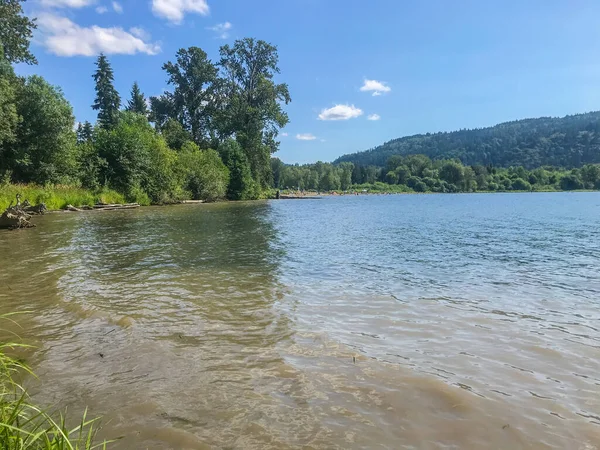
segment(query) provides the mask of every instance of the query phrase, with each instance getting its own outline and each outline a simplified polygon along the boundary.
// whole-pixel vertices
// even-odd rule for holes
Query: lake
[[[103,415],[102,438],[124,437],[109,448],[122,449],[302,449],[417,448],[597,449],[600,441],[600,193],[541,193],[537,194],[464,194],[330,197],[319,200],[291,200],[143,208],[131,211],[50,214],[36,219],[36,229],[0,233],[0,313],[21,310],[19,335],[38,348],[27,355],[40,380],[27,380],[37,402],[64,408],[75,418],[88,406],[90,416]]]

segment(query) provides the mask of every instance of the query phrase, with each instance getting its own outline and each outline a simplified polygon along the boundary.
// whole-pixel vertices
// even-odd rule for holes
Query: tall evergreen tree
[[[127,105],[126,110],[146,116],[148,115],[148,110],[145,97],[141,91],[137,82],[134,82],[131,92],[131,97]]]
[[[86,121],[82,124],[80,121],[77,128],[77,142],[82,143],[91,142],[92,138],[93,131],[93,127],[89,121]]]
[[[93,77],[95,81],[96,98],[92,108],[98,111],[98,121],[101,127],[108,128],[114,127],[117,123],[120,104],[121,102],[120,97],[113,85],[114,77],[112,69],[108,60],[104,54],[100,54],[96,63],[97,69]]]

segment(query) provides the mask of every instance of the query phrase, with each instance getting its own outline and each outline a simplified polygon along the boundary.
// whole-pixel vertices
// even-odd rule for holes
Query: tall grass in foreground
[[[26,199],[32,204],[45,203],[47,208],[50,210],[62,209],[69,204],[77,207],[87,205],[91,206],[97,203],[125,203],[124,196],[114,191],[107,189],[95,192],[78,187],[62,185],[41,186],[30,184],[0,184],[0,212],[7,208],[11,202],[15,202],[16,194],[20,194],[22,201]]]
[[[81,450],[106,449],[106,442],[99,444],[93,444],[97,429],[96,419],[88,420],[85,413],[79,425],[71,429],[67,428],[65,416],[61,414],[58,420],[54,420],[51,416],[32,403],[25,389],[15,381],[19,376],[27,373],[32,374],[29,368],[23,363],[6,354],[27,346],[22,344],[14,343],[0,344],[0,449],[5,450]],[[0,316],[1,320],[8,316]]]

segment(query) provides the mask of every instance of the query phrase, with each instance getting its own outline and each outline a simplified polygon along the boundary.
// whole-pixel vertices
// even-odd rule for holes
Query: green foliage
[[[175,152],[169,149],[163,138],[155,132],[144,116],[129,112],[122,112],[116,126],[110,129],[102,128],[96,133],[94,145],[100,158],[107,163],[100,168],[99,176],[101,183],[125,194],[131,201],[140,200],[144,203],[148,203],[142,192],[154,203],[161,203],[174,200],[177,189],[176,181],[173,171],[173,167],[177,157]]]
[[[212,122],[216,107],[216,91],[218,84],[218,69],[208,58],[207,54],[201,49],[197,47],[191,47],[187,49],[180,49],[177,53],[175,62],[167,62],[162,66],[168,75],[168,83],[175,87],[172,95],[163,96],[162,102],[171,104],[167,107],[169,111],[168,116],[173,119],[177,119],[192,138],[201,147],[206,148],[212,142],[214,129]]]
[[[579,175],[575,171],[574,173],[570,173],[563,176],[560,181],[560,188],[567,191],[572,190],[584,189],[584,184]]]
[[[246,200],[258,198],[260,194],[255,182],[252,177],[250,166],[246,155],[238,143],[231,139],[226,141],[220,146],[219,151],[222,159],[229,171],[230,178],[227,190],[227,197],[231,200]]]
[[[26,0],[2,0],[0,3],[0,60],[4,59],[10,63],[18,63],[37,64],[37,60],[29,50],[30,41],[33,35],[33,30],[37,28],[35,21],[25,16],[21,5]]]
[[[114,77],[112,69],[108,60],[104,54],[100,54],[96,62],[97,70],[93,76],[95,84],[96,97],[92,108],[98,111],[98,122],[101,127],[110,128],[116,125],[119,117],[120,97],[113,85]]]
[[[12,67],[0,56],[0,170],[3,165],[3,150],[5,146],[15,141],[16,137],[16,132],[17,126],[21,119],[18,114],[16,105],[17,95],[18,81],[14,73]]]
[[[516,179],[512,181],[512,190],[525,191],[530,191],[531,189],[531,184],[527,181],[526,181],[521,178],[516,178]]]
[[[181,124],[175,119],[169,118],[166,122],[160,129],[162,135],[166,141],[169,147],[175,150],[179,150],[183,147],[185,143],[192,140],[191,134],[185,130]]]
[[[225,198],[227,193],[229,181],[229,171],[216,151],[211,149],[204,150],[200,150],[196,144],[188,141],[183,147],[178,155],[177,170],[178,171],[183,189],[189,191],[194,199],[200,200],[213,201]]]
[[[148,110],[146,102],[144,95],[141,91],[137,82],[134,82],[131,92],[131,97],[125,109],[128,111],[146,116],[148,115]]]
[[[13,171],[13,177],[16,182],[53,183],[65,183],[76,179],[77,159],[76,135],[73,131],[74,118],[71,106],[65,98],[60,88],[50,85],[42,78],[38,76],[30,76],[19,90],[17,97],[17,112],[22,119],[17,128],[15,141],[8,149],[10,161],[8,168]]]
[[[356,166],[346,162],[337,165],[319,162],[305,165],[284,165],[278,160],[277,164],[272,163],[273,172],[277,174],[275,188],[328,191],[365,189],[371,192],[434,192],[445,193],[487,191],[546,191],[551,190],[598,189],[600,185],[600,165],[589,165],[566,172],[558,168],[548,167],[538,168],[531,171],[519,166],[506,169],[480,165],[464,166],[457,160],[432,160],[423,155],[394,155],[380,168],[373,166]],[[350,175],[351,184],[346,187],[346,183],[341,181],[346,174]]]
[[[219,65],[224,75],[222,82],[221,96],[228,100],[219,109],[218,124],[222,136],[230,137],[234,136],[245,152],[254,180],[265,189],[271,180],[270,165],[270,155],[277,151],[279,143],[276,139],[279,130],[290,121],[281,104],[288,104],[291,100],[287,84],[276,84],[273,80],[274,76],[279,73],[277,48],[265,41],[246,38],[236,41],[232,47],[226,45],[220,48],[221,59]]]
[[[457,159],[466,165],[492,165],[496,167],[522,166],[531,169],[547,165],[572,168],[592,163],[600,163],[600,111],[558,118],[547,117],[509,122],[486,128],[410,136],[392,140],[370,150],[340,157],[334,163],[348,161],[360,166],[370,166],[385,167],[386,173],[393,169],[385,165],[390,157],[422,154],[434,160]]]

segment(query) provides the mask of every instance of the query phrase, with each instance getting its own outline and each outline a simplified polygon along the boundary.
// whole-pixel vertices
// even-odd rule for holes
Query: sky
[[[179,48],[201,46],[216,63],[220,46],[248,36],[265,40],[278,47],[280,70],[277,81],[288,83],[292,101],[286,108],[291,122],[280,133],[280,150],[276,155],[287,163],[330,161],[343,154],[366,150],[391,139],[413,134],[490,126],[504,121],[543,116],[561,116],[600,109],[600,3],[596,0],[463,0],[423,0],[419,1],[379,0],[28,0],[24,5],[27,14],[39,18],[32,49],[39,62],[37,66],[18,65],[17,72],[23,75],[38,74],[60,87],[73,106],[77,121],[96,121],[96,112],[91,109],[95,94],[92,76],[96,57],[101,51],[108,55],[115,74],[115,85],[125,101],[135,80],[147,96],[158,95],[168,88],[162,64],[172,59]]]

